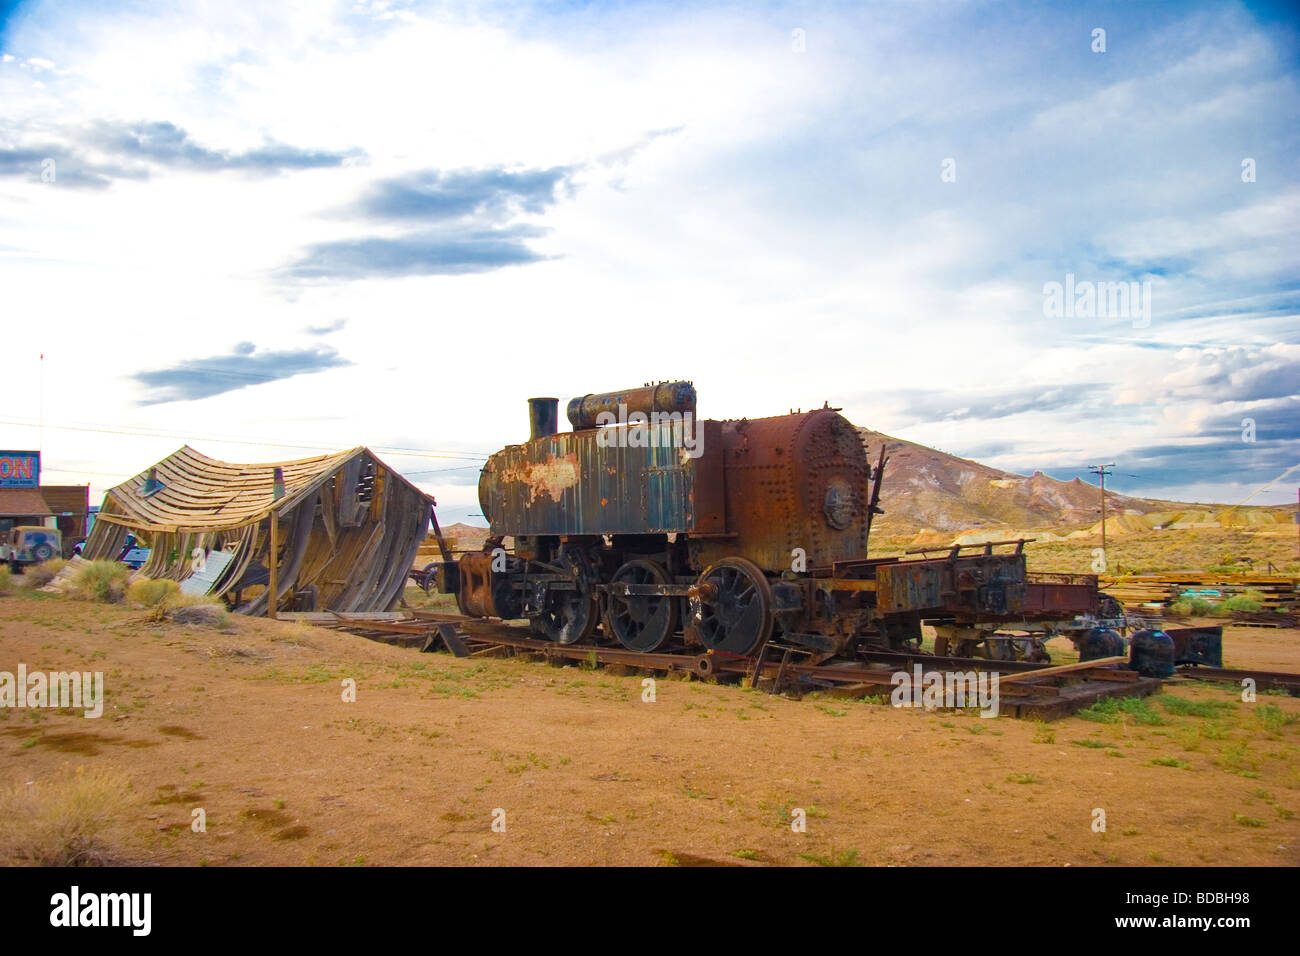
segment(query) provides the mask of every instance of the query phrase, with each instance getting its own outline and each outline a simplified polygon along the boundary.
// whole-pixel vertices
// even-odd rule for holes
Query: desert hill
[[[869,429],[859,429],[874,464],[883,442],[888,458],[880,497],[884,514],[874,524],[879,534],[891,537],[917,535],[919,544],[966,543],[1012,537],[1031,531],[1038,540],[1051,540],[1050,536],[1084,536],[1100,532],[1100,488],[1077,479],[1062,481],[1037,472],[1030,476],[1017,475]],[[1255,527],[1290,523],[1290,512],[1279,507],[1251,506],[1233,509],[1222,504],[1192,503],[1129,496],[1107,490],[1107,535],[1142,533],[1150,530],[1208,527]]]
[[[443,535],[450,543],[453,548],[464,550],[475,550],[481,547],[488,537],[489,530],[485,527],[474,526],[461,522],[457,522],[442,528]]]

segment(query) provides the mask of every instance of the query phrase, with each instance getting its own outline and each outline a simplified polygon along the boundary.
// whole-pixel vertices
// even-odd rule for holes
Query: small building
[[[22,488],[0,487],[0,532],[5,532],[17,525],[42,525],[48,527],[56,527],[56,516],[37,488]]]
[[[0,535],[17,526],[41,526],[58,529],[62,539],[63,557],[70,557],[77,542],[86,535],[89,509],[89,487],[85,485],[44,485],[40,483],[41,458],[38,450],[7,451],[0,451]]]
[[[39,489],[41,495],[53,513],[62,536],[64,557],[70,556],[77,542],[85,538],[88,532],[89,508],[89,485],[42,485]]]
[[[186,592],[220,595],[239,613],[267,614],[271,581],[275,580],[276,610],[387,611],[396,606],[431,517],[433,500],[365,448],[300,460],[260,464],[234,464],[212,459],[187,446],[107,492],[83,551],[85,559],[116,559],[130,543],[128,535],[151,550],[140,572],[148,577],[178,580]]]

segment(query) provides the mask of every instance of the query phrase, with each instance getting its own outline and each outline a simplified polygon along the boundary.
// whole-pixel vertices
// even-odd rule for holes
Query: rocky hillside
[[[450,547],[459,550],[476,550],[482,547],[488,536],[488,529],[484,527],[479,527],[457,522],[442,528],[444,536],[448,541]]]
[[[1060,481],[1037,472],[1027,478],[868,429],[860,429],[874,465],[883,441],[888,459],[880,500],[886,514],[877,521],[882,530],[933,530],[939,532],[953,532],[988,526],[1024,528],[1078,526],[1100,520],[1100,493],[1097,487],[1077,480]],[[1150,501],[1107,492],[1108,510],[1146,512],[1176,507],[1173,503]]]
[[[1036,471],[1032,476],[1017,475],[868,429],[859,429],[874,464],[883,442],[888,459],[880,500],[885,514],[876,520],[875,530],[882,536],[920,535],[926,544],[950,541],[965,543],[1016,536],[1032,530],[1041,541],[1046,535],[1086,535],[1100,531],[1100,492],[1097,486],[1075,479],[1063,482]],[[1224,523],[1246,526],[1285,524],[1292,520],[1284,508],[1240,508],[1227,515],[1224,505],[1187,503],[1127,496],[1107,491],[1107,534],[1140,533],[1158,528],[1217,527]]]

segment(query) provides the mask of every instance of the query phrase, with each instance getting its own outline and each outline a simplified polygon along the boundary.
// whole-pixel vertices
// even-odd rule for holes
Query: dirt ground
[[[1300,699],[1270,693],[1244,704],[1237,689],[1205,683],[1170,683],[1166,693],[1132,709],[1046,724],[819,697],[793,701],[742,688],[660,677],[653,702],[643,701],[643,676],[509,659],[459,659],[379,644],[357,636],[289,623],[237,618],[232,631],[145,623],[142,612],[26,592],[0,598],[0,671],[99,670],[106,675],[106,704],[99,720],[71,711],[0,708],[0,786],[56,788],[67,775],[107,768],[122,776],[111,823],[99,836],[107,859],[159,864],[726,865],[897,865],[1300,864]],[[1226,633],[1227,666],[1300,671],[1300,632],[1241,628]],[[190,828],[197,807],[206,815],[206,833]],[[806,833],[791,830],[796,809],[804,811]],[[343,700],[347,678],[357,681],[355,702]],[[1105,832],[1094,830],[1098,809],[1105,812]]]

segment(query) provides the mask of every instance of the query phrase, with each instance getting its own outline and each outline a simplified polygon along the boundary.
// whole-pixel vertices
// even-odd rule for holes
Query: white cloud
[[[0,266],[11,356],[46,352],[45,420],[144,425],[156,432],[489,452],[524,435],[528,394],[575,394],[666,377],[694,377],[707,416],[763,415],[829,400],[863,425],[941,433],[943,421],[917,422],[895,395],[922,386],[956,409],[988,384],[1096,386],[1083,406],[963,422],[955,446],[1014,445],[994,465],[1049,468],[1189,436],[1246,399],[1253,369],[1291,360],[1285,279],[1293,270],[1300,187],[1285,160],[1297,144],[1283,104],[1295,102],[1295,77],[1271,37],[1238,14],[1155,17],[1147,60],[1073,58],[1058,34],[1008,13],[886,5],[861,24],[853,9],[592,9],[498,6],[461,14],[404,4],[305,3],[280,6],[195,4],[167,10],[86,8],[76,16],[39,4],[6,37],[0,72],[0,151],[78,144],[95,122],[172,122],[206,149],[239,154],[271,141],[307,150],[364,152],[340,166],[264,176],[158,167],[100,190],[42,183],[32,164],[0,179]],[[547,261],[473,275],[412,277],[305,285],[285,282],[281,270],[318,243],[405,235],[408,226],[339,214],[378,181],[414,171],[574,166],[573,187],[552,206],[519,219],[548,231],[527,244]],[[323,340],[354,364],[191,402],[143,407],[132,372],[226,352],[241,340],[275,351],[305,347],[304,328],[348,320]],[[1161,267],[1153,325],[1043,319],[1041,285],[1070,271],[1104,282],[1137,267]],[[84,469],[95,490],[143,467],[181,442],[47,429],[47,461]],[[472,486],[428,476],[450,519],[478,509]],[[38,419],[40,391],[24,379],[10,386],[11,418]],[[200,445],[220,457],[276,457],[275,447]],[[1237,155],[1259,155],[1260,181],[1240,184]],[[0,424],[0,444],[31,445],[34,431]],[[957,157],[958,182],[940,182],[940,160]],[[807,29],[808,52],[791,52],[791,25]],[[405,471],[432,469],[441,461],[393,457]],[[1212,395],[1217,370],[1235,391],[1227,400]],[[87,161],[113,163],[101,147]]]

